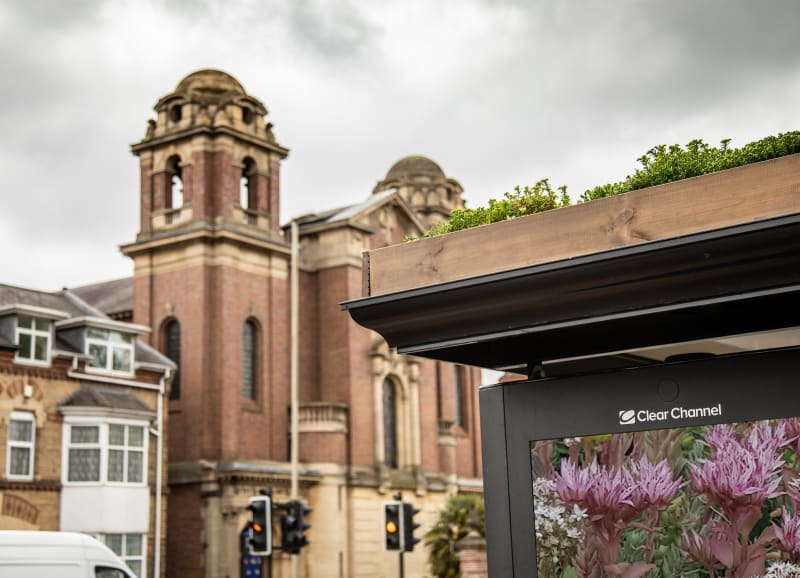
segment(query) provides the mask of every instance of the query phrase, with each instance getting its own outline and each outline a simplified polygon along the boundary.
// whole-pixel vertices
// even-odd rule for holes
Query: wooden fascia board
[[[358,323],[381,334],[389,344],[402,352],[449,361],[495,367],[524,364],[536,357],[547,359],[607,351],[660,343],[661,338],[680,341],[724,335],[800,324],[800,309],[792,305],[800,294],[800,213],[681,237],[618,248],[595,254],[356,300],[341,304]]]
[[[369,295],[376,296],[538,264],[573,258],[602,251],[685,235],[800,212],[800,153],[546,212],[453,233],[372,250],[368,261]]]

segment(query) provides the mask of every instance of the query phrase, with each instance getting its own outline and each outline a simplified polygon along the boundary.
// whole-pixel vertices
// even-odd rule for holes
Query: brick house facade
[[[166,508],[165,395],[175,364],[139,340],[148,328],[112,319],[91,307],[74,292],[66,290],[51,293],[0,285],[0,445],[0,529],[77,531],[93,535],[113,548],[140,578],[157,573],[166,550]]]
[[[246,93],[240,83],[225,72],[203,69],[184,78],[173,92],[158,100],[144,139],[131,147],[141,164],[140,233],[121,250],[134,261],[134,278],[78,288],[82,297],[113,319],[153,328],[139,338],[179,365],[168,399],[169,493],[166,576],[188,578],[239,576],[239,537],[247,521],[247,500],[263,488],[274,486],[276,501],[287,501],[289,492],[290,250],[288,235],[279,222],[280,168],[289,151],[277,142],[262,102]],[[379,336],[351,322],[338,303],[362,296],[361,256],[364,251],[400,242],[409,234],[419,235],[463,203],[461,186],[429,158],[414,156],[396,162],[363,203],[299,217],[300,495],[312,507],[310,541],[299,559],[301,577],[343,578],[395,576],[398,554],[383,552],[382,503],[399,491],[421,511],[421,536],[451,493],[482,491],[477,394],[480,370],[396,354]],[[421,545],[406,555],[406,578],[428,576],[427,552]],[[289,576],[289,556],[276,552],[274,577]]]

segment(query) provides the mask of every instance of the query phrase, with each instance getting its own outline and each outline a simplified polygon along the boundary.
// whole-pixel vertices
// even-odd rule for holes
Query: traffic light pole
[[[299,229],[297,219],[292,219],[291,224],[290,308],[290,403],[291,407],[290,416],[290,441],[291,479],[290,496],[291,500],[297,500],[299,496],[299,477],[298,473],[299,461],[299,397],[298,393],[299,355],[298,343],[299,325],[299,316],[298,312],[299,304]],[[291,578],[298,578],[298,563],[297,556],[291,556]]]
[[[404,578],[404,556],[405,550],[403,545],[399,552],[399,578]],[[398,492],[394,495],[394,499],[400,503],[400,517],[402,518],[403,514],[402,509],[402,492]]]
[[[272,551],[269,556],[265,557],[267,559],[263,563],[266,567],[266,578],[272,578],[273,575],[272,570]],[[270,508],[272,508],[273,486],[270,486],[266,489],[260,490],[260,494],[268,496],[270,499]],[[271,541],[274,541],[274,536],[271,535]],[[270,522],[272,521],[270,515]]]

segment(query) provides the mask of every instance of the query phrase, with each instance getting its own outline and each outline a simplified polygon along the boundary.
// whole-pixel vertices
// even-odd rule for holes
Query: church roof
[[[374,194],[363,201],[358,203],[318,213],[305,215],[297,219],[302,233],[308,229],[339,224],[348,224],[355,225],[365,228],[364,224],[358,222],[358,218],[370,211],[376,209],[385,203],[392,201],[396,203],[412,222],[416,224],[420,231],[426,230],[416,214],[407,204],[401,195],[394,189],[388,189]],[[369,233],[374,232],[370,228]]]
[[[71,292],[112,318],[124,318],[128,319],[132,317],[133,303],[133,278],[129,277],[72,288]]]
[[[305,215],[297,219],[301,228],[312,225],[326,224],[347,221],[374,206],[378,205],[388,197],[396,192],[392,190],[387,190],[376,194],[366,199],[362,202],[317,213]]]
[[[439,165],[432,160],[424,156],[418,155],[412,155],[404,158],[396,162],[389,170],[384,180],[386,181],[397,180],[405,177],[412,178],[416,176],[423,176],[445,178],[445,174]]]
[[[206,94],[221,93],[237,93],[241,95],[246,95],[244,88],[234,77],[223,71],[215,69],[203,69],[194,72],[185,77],[176,88],[175,93],[183,95],[191,100],[194,95],[198,93]]]

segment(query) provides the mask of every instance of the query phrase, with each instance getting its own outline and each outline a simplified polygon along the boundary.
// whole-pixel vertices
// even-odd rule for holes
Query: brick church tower
[[[197,576],[207,563],[219,557],[207,549],[237,547],[208,540],[220,509],[213,496],[221,491],[219,475],[207,465],[245,460],[287,460],[288,353],[288,264],[290,251],[279,229],[279,168],[288,151],[277,143],[265,118],[266,109],[260,101],[246,94],[239,82],[221,71],[203,70],[185,77],[173,92],[156,103],[157,120],[150,122],[145,138],[131,148],[141,162],[141,229],[135,242],[122,248],[134,261],[134,320],[153,328],[152,344],[179,363],[180,371],[173,383],[169,404],[170,517],[173,533],[168,538],[168,575]],[[225,575],[219,569],[205,575]]]
[[[133,322],[152,327],[151,344],[179,365],[170,395],[167,432],[169,493],[167,523],[166,575],[188,578],[218,578],[240,575],[239,539],[247,520],[247,498],[272,485],[278,502],[289,499],[289,273],[290,249],[279,223],[279,169],[288,151],[275,141],[264,105],[224,71],[201,70],[184,78],[172,93],[158,100],[144,140],[131,147],[141,166],[141,229],[135,241],[122,249],[134,261]],[[299,218],[300,316],[299,434],[301,499],[312,507],[310,545],[300,554],[300,575],[307,578],[370,578],[395,574],[398,554],[384,552],[381,529],[382,503],[399,490],[422,511],[420,537],[450,494],[481,491],[477,404],[479,370],[399,355],[377,335],[353,323],[338,303],[361,296],[361,254],[366,250],[402,241],[407,234],[419,235],[453,208],[463,206],[461,186],[429,158],[414,156],[398,161],[362,203]],[[406,556],[407,578],[428,575],[427,553],[421,544]],[[274,553],[275,577],[288,576],[289,554]]]

